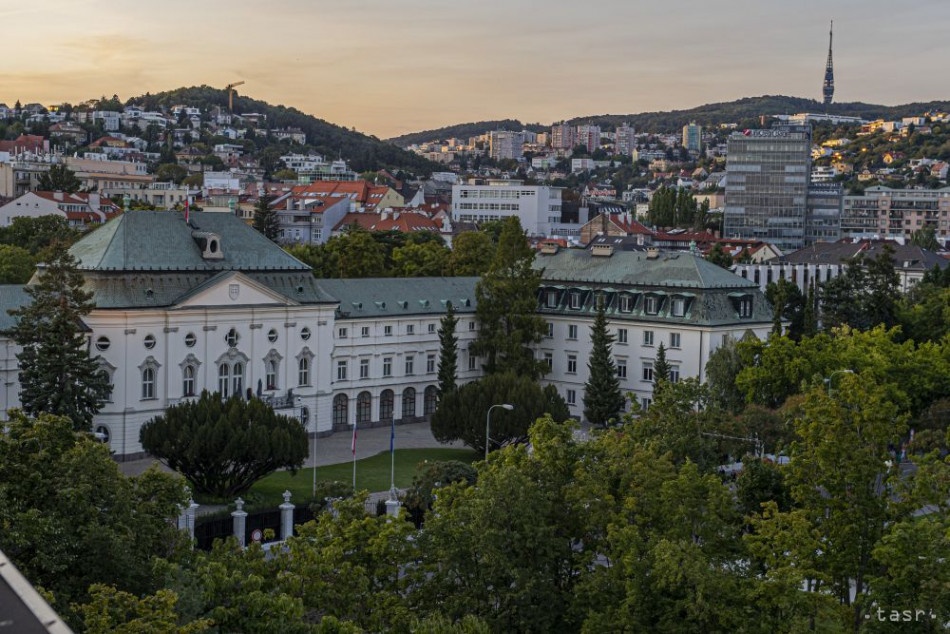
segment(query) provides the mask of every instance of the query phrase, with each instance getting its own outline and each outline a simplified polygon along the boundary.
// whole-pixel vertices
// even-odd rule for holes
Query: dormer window
[[[751,297],[742,297],[739,302],[739,318],[748,318],[752,317],[753,307],[753,301]]]
[[[576,310],[580,308],[581,300],[581,296],[580,292],[576,291],[571,291],[569,295],[570,308]]]
[[[192,236],[202,253],[202,258],[208,260],[218,260],[224,257],[221,246],[221,239],[219,235],[215,233],[204,231],[193,231]]]
[[[670,306],[671,315],[675,317],[681,317],[685,315],[686,299],[679,297],[674,297],[671,301],[671,308]]]
[[[620,296],[620,311],[626,313],[632,312],[634,304],[634,298],[630,295],[624,294]]]
[[[556,308],[558,302],[557,291],[550,290],[546,292],[546,306],[549,308]]]
[[[659,299],[655,296],[646,296],[644,303],[644,312],[649,315],[656,315],[659,311]]]

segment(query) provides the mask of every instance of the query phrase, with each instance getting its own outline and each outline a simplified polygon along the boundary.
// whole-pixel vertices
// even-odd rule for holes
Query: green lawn
[[[282,495],[285,490],[290,490],[293,495],[292,501],[299,504],[311,497],[313,478],[311,468],[303,468],[294,475],[287,471],[276,472],[256,483],[251,489],[249,498],[253,500],[255,506],[276,506],[283,501]],[[469,449],[435,448],[420,449],[400,449],[395,451],[395,483],[397,488],[409,487],[416,472],[416,466],[423,461],[438,461],[455,460],[471,463],[481,458],[480,454]],[[391,460],[389,451],[356,462],[356,486],[358,490],[383,491],[390,489],[391,473]],[[317,481],[341,481],[350,485],[353,478],[353,462],[317,467]]]

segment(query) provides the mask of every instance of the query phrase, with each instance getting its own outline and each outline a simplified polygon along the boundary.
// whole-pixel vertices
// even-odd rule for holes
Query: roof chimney
[[[649,247],[647,250],[647,259],[657,259],[659,256],[659,249],[655,247]]]

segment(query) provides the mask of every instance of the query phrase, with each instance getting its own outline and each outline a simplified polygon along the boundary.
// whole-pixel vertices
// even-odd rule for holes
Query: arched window
[[[298,361],[298,386],[308,386],[310,383],[310,361],[308,357],[301,357]]]
[[[379,415],[380,421],[389,422],[393,420],[394,404],[394,392],[389,389],[381,391],[379,407],[380,409]]]
[[[402,418],[405,419],[415,417],[416,413],[416,392],[414,388],[410,387],[403,390],[402,401]]]
[[[195,396],[195,366],[190,364],[183,367],[183,381],[182,390],[183,396]]]
[[[424,415],[430,415],[434,413],[438,404],[437,387],[430,385],[424,390]]]
[[[348,398],[346,394],[339,394],[334,397],[333,404],[333,426],[343,426],[348,424]]]
[[[265,382],[267,390],[277,390],[277,372],[278,368],[276,360],[268,360],[265,365]]]
[[[222,363],[219,365],[218,378],[219,378],[218,385],[218,391],[222,398],[228,398],[230,395],[230,379],[231,369],[229,363]]]
[[[371,394],[367,391],[362,391],[357,398],[357,424],[362,424],[371,422]]]
[[[237,396],[242,396],[243,392],[244,370],[244,365],[240,362],[236,362],[232,368],[232,383],[233,389],[232,393]]]
[[[155,398],[155,376],[154,369],[150,367],[145,367],[142,372],[142,399],[151,399]]]

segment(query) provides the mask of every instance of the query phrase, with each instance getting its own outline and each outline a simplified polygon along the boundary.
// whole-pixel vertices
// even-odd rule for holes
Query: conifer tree
[[[476,313],[479,324],[478,338],[471,345],[471,352],[485,358],[484,368],[488,374],[508,372],[537,379],[547,370],[547,364],[536,359],[530,346],[540,342],[546,333],[546,322],[537,313],[537,295],[541,273],[533,268],[534,253],[524,234],[517,215],[504,220],[491,266],[476,285],[477,308]]]
[[[590,359],[588,363],[589,375],[584,394],[584,415],[591,424],[605,427],[610,421],[618,419],[625,403],[625,398],[621,391],[614,361],[612,357],[612,344],[615,338],[608,332],[605,306],[602,297],[598,299],[596,316],[591,329],[591,348]]]
[[[670,374],[671,368],[666,357],[666,349],[663,343],[661,342],[658,347],[656,357],[654,363],[654,368],[653,372],[655,385],[659,386],[660,382],[668,382],[670,379]]]
[[[438,373],[438,395],[440,399],[445,395],[452,392],[456,389],[457,367],[457,350],[458,338],[456,334],[456,327],[458,320],[451,302],[447,302],[447,313],[441,320],[438,333],[440,344],[440,351]]]
[[[265,194],[260,197],[255,207],[253,222],[254,228],[272,241],[277,242],[280,232],[279,220],[276,210],[270,207],[273,197]]]
[[[41,266],[37,282],[24,290],[32,299],[31,304],[10,311],[17,324],[6,333],[22,348],[16,356],[19,364],[20,400],[23,410],[34,417],[44,413],[68,417],[77,431],[90,431],[93,418],[112,392],[108,374],[100,365],[98,356],[90,357],[82,320],[93,308],[92,293],[83,290],[83,276],[77,271],[75,259],[64,249],[51,250],[50,262]]]

